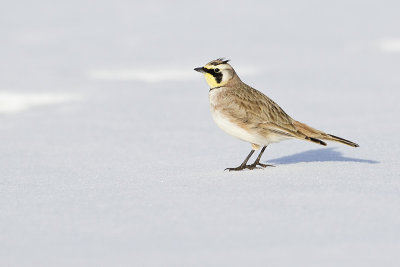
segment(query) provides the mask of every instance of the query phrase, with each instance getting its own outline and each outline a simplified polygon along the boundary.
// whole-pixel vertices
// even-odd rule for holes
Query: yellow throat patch
[[[204,73],[205,78],[207,82],[210,87],[211,88],[221,86],[221,83],[217,83],[214,76],[208,73]]]

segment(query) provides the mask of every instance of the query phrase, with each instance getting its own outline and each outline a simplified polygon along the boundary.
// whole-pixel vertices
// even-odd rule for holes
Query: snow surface
[[[399,1],[279,1],[264,3],[257,1],[145,1],[42,1],[7,1],[0,10],[0,165],[0,266],[400,266],[400,146],[398,141],[400,106]],[[312,126],[359,143],[357,149],[334,143],[321,147],[308,142],[292,141],[270,145],[262,160],[277,166],[263,170],[224,173],[224,168],[237,166],[249,152],[251,146],[225,134],[212,123],[208,103],[208,89],[203,77],[192,69],[218,57],[228,57],[243,80],[271,97],[291,116]]]

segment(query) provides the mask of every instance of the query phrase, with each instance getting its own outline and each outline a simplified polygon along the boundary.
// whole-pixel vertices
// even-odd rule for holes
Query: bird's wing
[[[291,117],[284,112],[282,108],[269,98],[260,92],[248,86],[242,88],[238,91],[231,93],[234,93],[236,97],[232,98],[241,109],[246,115],[245,116],[249,122],[260,124],[264,124],[267,126],[282,132],[292,135],[297,132],[297,129],[293,123],[294,121]],[[242,90],[247,93],[241,93]]]
[[[327,144],[313,136],[309,136],[297,127],[299,123],[286,114],[276,103],[260,92],[246,85],[246,86],[239,89],[227,91],[228,95],[223,99],[224,105],[223,112],[224,112],[236,120],[236,122],[244,128],[254,127],[261,131],[261,133],[266,135],[273,134],[291,138],[298,138],[303,139],[323,145]]]

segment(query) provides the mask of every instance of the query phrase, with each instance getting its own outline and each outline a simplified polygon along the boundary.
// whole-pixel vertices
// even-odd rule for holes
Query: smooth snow
[[[384,39],[379,42],[379,47],[381,50],[381,51],[389,53],[400,53],[400,39]]]
[[[352,266],[400,266],[400,146],[398,141],[400,105],[400,60],[396,42],[381,41],[400,39],[399,3],[395,1],[232,1],[228,2],[208,1],[72,1],[7,1],[0,10],[0,121],[0,266]],[[265,170],[226,172],[225,168],[238,166],[250,151],[251,146],[224,133],[214,123],[209,112],[208,89],[204,78],[192,69],[219,57],[229,58],[241,79],[271,97],[291,116],[314,127],[358,143],[361,147],[353,148],[333,142],[326,148],[309,142],[289,141],[270,145],[261,161],[277,166]]]
[[[73,95],[60,94],[48,93],[19,93],[3,91],[0,91],[0,113],[15,113],[25,111],[29,109],[41,106],[51,105],[65,103],[79,100],[80,97]]]

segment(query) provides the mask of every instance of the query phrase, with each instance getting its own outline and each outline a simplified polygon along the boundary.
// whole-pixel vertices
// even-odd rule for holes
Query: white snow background
[[[0,11],[0,266],[400,266],[400,146],[398,142],[400,106],[400,5],[398,1],[141,1],[6,1]],[[314,127],[359,143],[358,149],[331,142],[327,148],[303,141],[289,141],[269,146],[262,160],[277,166],[265,170],[226,172],[225,168],[239,165],[250,150],[250,145],[229,136],[216,127],[209,114],[208,89],[204,77],[192,70],[218,57],[228,57],[243,81],[263,92],[277,102],[289,115]]]

